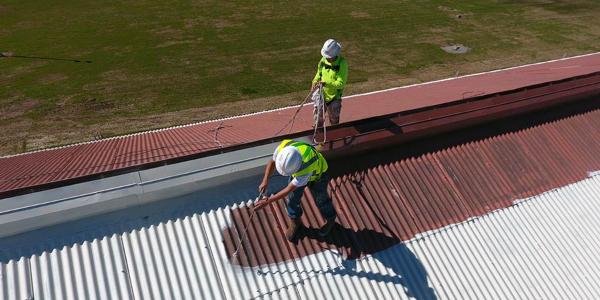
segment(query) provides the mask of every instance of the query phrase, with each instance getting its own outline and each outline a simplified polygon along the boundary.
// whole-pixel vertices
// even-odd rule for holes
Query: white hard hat
[[[322,56],[330,59],[337,56],[340,52],[342,47],[340,43],[333,39],[328,39],[324,44],[321,51]]]
[[[287,146],[280,150],[276,157],[275,165],[277,170],[281,175],[285,176],[289,176],[297,172],[300,168],[302,164],[302,157],[298,149],[292,146]]]

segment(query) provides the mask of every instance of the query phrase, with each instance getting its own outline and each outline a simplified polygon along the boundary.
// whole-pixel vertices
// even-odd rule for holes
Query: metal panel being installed
[[[331,180],[330,187],[338,213],[337,225],[329,237],[319,237],[315,232],[323,222],[311,200],[310,192],[305,194],[303,223],[307,226],[296,244],[283,239],[286,218],[283,205],[273,205],[258,213],[250,226],[239,257],[231,257],[248,217],[256,182],[248,182],[249,188],[243,191],[241,186],[227,186],[212,194],[205,192],[170,200],[127,209],[108,215],[93,217],[0,240],[0,299],[427,299],[600,299],[600,258],[595,254],[600,245],[600,201],[600,155],[600,109],[526,129],[342,175]]]

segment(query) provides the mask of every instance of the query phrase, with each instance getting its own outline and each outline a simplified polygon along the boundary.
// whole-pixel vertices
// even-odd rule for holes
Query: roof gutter
[[[7,198],[0,201],[0,237],[4,237],[78,219],[162,200],[174,198],[206,189],[221,186],[245,178],[256,176],[264,171],[264,165],[272,155],[275,144],[271,143],[254,147],[144,170],[139,170],[131,172],[28,194]]]

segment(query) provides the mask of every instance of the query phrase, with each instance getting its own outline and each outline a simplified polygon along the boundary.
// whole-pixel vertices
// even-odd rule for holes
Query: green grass
[[[0,58],[0,125],[7,136],[3,142],[20,145],[22,140],[43,134],[51,137],[49,144],[72,142],[78,137],[61,138],[60,133],[75,127],[79,130],[107,124],[128,124],[130,119],[228,103],[279,96],[306,90],[313,75],[322,42],[331,36],[341,40],[350,66],[349,91],[386,87],[383,81],[396,82],[402,78],[445,77],[455,70],[484,61],[501,61],[498,66],[521,62],[523,57],[535,60],[556,56],[562,50],[571,54],[599,50],[600,6],[596,0],[554,1],[493,1],[485,0],[451,1],[305,1],[300,3],[256,1],[96,1],[22,1],[4,0],[0,5],[0,51],[10,51],[18,55],[87,60],[93,63],[81,63],[38,59]],[[474,49],[465,56],[444,53],[439,46],[460,42]],[[119,130],[111,129],[111,135],[149,127],[160,127],[188,120],[187,119],[141,126],[120,126]],[[23,121],[31,122],[25,130],[10,126]],[[420,76],[440,69],[439,74]],[[260,108],[252,104],[248,111]]]

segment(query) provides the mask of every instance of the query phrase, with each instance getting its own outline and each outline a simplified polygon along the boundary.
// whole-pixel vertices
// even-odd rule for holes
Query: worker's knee
[[[329,119],[331,125],[335,125],[339,123],[342,105],[342,101],[340,100],[335,100],[331,102],[327,108]]]
[[[327,173],[323,173],[318,181],[314,183],[312,187],[311,186],[311,191],[316,202],[317,206],[322,207],[320,206],[325,206],[331,203],[331,199],[328,194],[327,189],[329,178]]]
[[[337,116],[330,116],[329,119],[331,125],[334,125],[339,124],[339,115]]]
[[[290,205],[295,206],[299,206],[301,201],[301,200],[304,190],[305,187],[299,187],[286,196],[287,198],[286,200],[289,206]]]
[[[287,195],[286,202],[287,211],[288,215],[292,218],[298,218],[302,216],[303,212],[301,204],[301,198],[303,194],[304,188],[304,187],[295,190],[291,193]]]

